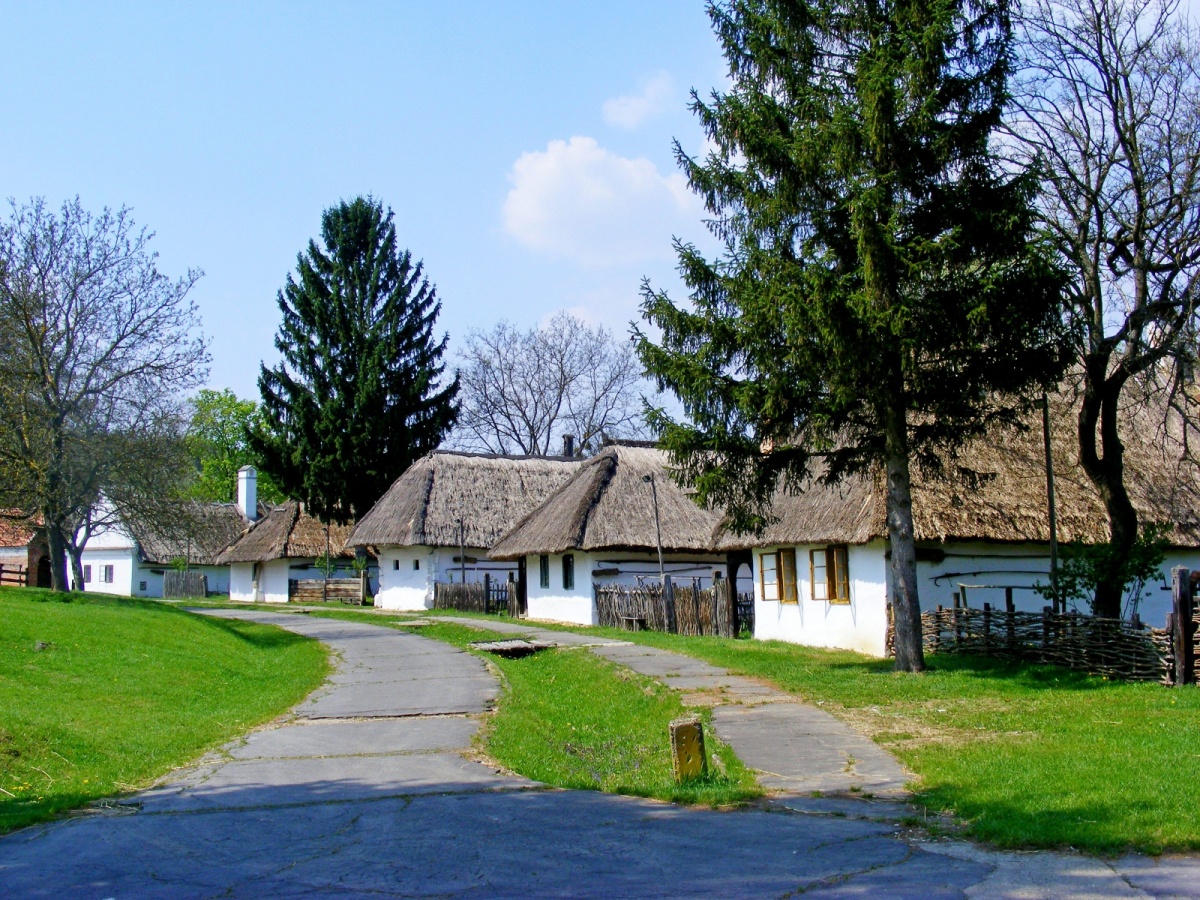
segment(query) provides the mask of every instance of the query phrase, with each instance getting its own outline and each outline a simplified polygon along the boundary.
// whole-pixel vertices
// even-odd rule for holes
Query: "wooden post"
[[[1009,653],[1015,652],[1015,606],[1013,596],[1013,587],[1007,587],[1005,591],[1007,642],[1007,648]]]
[[[491,584],[491,580],[490,573],[484,572],[484,610],[485,614],[490,614],[491,610],[490,600]]]
[[[983,606],[983,647],[985,656],[990,654],[991,604],[985,602]]]
[[[670,575],[662,575],[662,596],[666,621],[666,630],[670,633],[678,633],[674,589],[672,579]]]
[[[1049,662],[1050,632],[1050,617],[1053,609],[1049,606],[1044,606],[1042,618],[1042,662]]]
[[[1190,572],[1187,567],[1180,566],[1172,569],[1173,595],[1173,609],[1172,636],[1175,661],[1174,684],[1179,685],[1195,683],[1194,661],[1193,620],[1193,607]]]

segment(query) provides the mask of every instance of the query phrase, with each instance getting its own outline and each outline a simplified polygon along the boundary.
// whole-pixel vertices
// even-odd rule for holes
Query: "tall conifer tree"
[[[675,150],[693,189],[703,197],[726,251],[711,262],[693,245],[678,245],[682,274],[692,296],[686,308],[646,286],[643,310],[662,339],[640,335],[639,349],[651,375],[680,398],[689,421],[680,424],[658,410],[653,421],[682,473],[706,502],[730,509],[737,528],[762,526],[767,502],[782,475],[794,487],[815,471],[830,483],[852,473],[880,471],[887,486],[888,578],[896,631],[896,667],[910,672],[923,669],[909,469],[916,462],[933,467],[964,440],[1003,420],[1013,420],[1030,392],[1061,374],[1059,274],[1033,239],[1030,174],[1005,177],[988,144],[1004,109],[1012,39],[1006,0],[736,0],[708,7],[730,69],[731,89],[691,104],[715,149],[700,161]]]
[[[446,337],[437,340],[432,332],[440,307],[435,290],[408,250],[398,251],[392,212],[374,200],[359,198],[324,211],[320,246],[312,240],[277,299],[283,318],[275,342],[284,360],[273,369],[263,366],[259,380],[264,424],[250,434],[250,445],[281,490],[306,503],[312,513],[327,521],[345,522],[362,516],[411,463],[438,446],[456,420],[458,379],[441,386]]]

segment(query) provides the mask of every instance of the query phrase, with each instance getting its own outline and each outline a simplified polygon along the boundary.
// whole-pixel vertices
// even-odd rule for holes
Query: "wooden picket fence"
[[[1166,629],[1159,629],[1118,619],[1099,618],[1084,613],[1056,612],[1047,606],[1039,613],[994,609],[986,603],[981,610],[964,606],[942,607],[921,614],[923,647],[927,653],[963,653],[1022,660],[1054,665],[1127,681],[1154,681],[1169,685],[1197,683],[1200,668],[1197,664],[1196,639],[1200,631],[1200,610],[1195,609],[1188,570],[1180,568],[1174,572],[1175,611],[1169,615]],[[889,615],[889,639],[893,638]]]
[[[636,585],[594,585],[594,595],[599,625],[635,630],[642,629],[698,636],[709,635],[736,637],[739,631],[739,611],[741,595],[733,595],[728,580],[715,582],[712,588],[701,589],[695,581],[691,586],[673,585],[667,591],[658,582],[648,582]]]
[[[512,582],[498,580],[493,582],[490,577],[486,575],[483,582],[465,583],[452,583],[434,582],[434,609],[450,609],[487,614],[498,613],[512,614],[509,602]],[[515,600],[515,589],[512,593]]]
[[[177,571],[166,571],[163,577],[163,598],[187,598],[206,597],[208,593],[208,583],[206,574],[192,571],[181,572]]]

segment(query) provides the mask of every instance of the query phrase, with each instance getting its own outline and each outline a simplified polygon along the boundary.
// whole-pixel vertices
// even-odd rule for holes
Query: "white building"
[[[492,558],[518,561],[528,573],[527,608],[529,617],[587,625],[596,624],[595,585],[636,584],[640,579],[659,578],[659,547],[662,551],[663,571],[679,583],[697,582],[700,587],[710,587],[714,578],[724,577],[726,557],[712,548],[720,517],[697,506],[669,477],[666,454],[647,444],[614,443],[586,462],[565,483],[491,549]]]
[[[347,550],[345,541],[352,527],[334,524],[328,527],[303,509],[303,505],[295,501],[289,501],[271,510],[251,524],[241,536],[220,554],[217,561],[228,566],[230,599],[235,601],[281,603],[289,602],[292,581],[325,577],[315,565],[317,559],[325,554],[327,545],[335,564],[331,577],[344,578],[353,576],[353,553]],[[248,465],[239,471],[238,497],[240,505],[247,509],[257,508],[256,471]]]
[[[238,504],[179,504],[177,517],[173,516],[171,521],[154,523],[117,521],[99,529],[89,537],[81,556],[84,590],[138,597],[163,597],[164,573],[180,565],[207,576],[208,592],[222,594],[229,591],[229,571],[227,566],[218,563],[217,557],[245,528],[247,520]]]
[[[517,563],[490,559],[487,551],[500,537],[562,485],[581,464],[574,458],[504,456],[437,450],[414,463],[358,523],[347,541],[350,547],[372,548],[379,559],[379,588],[375,595],[375,606],[399,610],[423,610],[433,607],[434,584],[510,580],[519,585],[524,574]]]
[[[886,488],[882,475],[854,477],[833,488],[809,480],[798,494],[779,489],[771,509],[777,520],[758,535],[721,535],[716,544],[752,566],[756,637],[884,655],[888,618],[888,549],[885,513]],[[924,611],[960,602],[978,609],[985,603],[1003,611],[1010,599],[1015,610],[1037,612],[1051,603],[1034,586],[1050,582],[1050,538],[1044,444],[1039,415],[1025,432],[1007,432],[967,445],[943,478],[926,478],[914,469],[912,494],[917,556],[918,595]],[[1178,564],[1200,569],[1200,482],[1193,467],[1173,459],[1148,428],[1121,433],[1126,447],[1126,484],[1142,522],[1172,522],[1167,537],[1171,545],[1157,579],[1145,585],[1135,604],[1144,623],[1161,628],[1171,607],[1170,569]],[[1107,517],[1098,495],[1078,464],[1070,410],[1058,409],[1053,451],[1059,543],[1101,543],[1108,539]],[[1135,597],[1126,595],[1125,617],[1132,616]]]

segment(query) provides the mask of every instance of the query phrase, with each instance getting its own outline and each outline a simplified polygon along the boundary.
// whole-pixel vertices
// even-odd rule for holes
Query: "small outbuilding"
[[[436,583],[512,582],[523,584],[523,569],[516,563],[491,559],[487,550],[520,520],[566,482],[582,464],[574,457],[509,456],[436,450],[414,463],[362,519],[348,536],[348,548],[372,548],[379,560],[379,587],[375,595],[375,606],[388,609],[417,610],[432,608]]]
[[[663,571],[679,582],[696,582],[701,588],[724,576],[726,556],[713,550],[714,535],[720,523],[720,515],[701,508],[671,479],[666,454],[647,443],[613,443],[580,465],[572,477],[491,548],[490,557],[522,563],[529,572],[527,598],[528,617],[589,625],[597,622],[593,587],[617,584],[634,585],[641,579],[660,577],[660,548]]]

